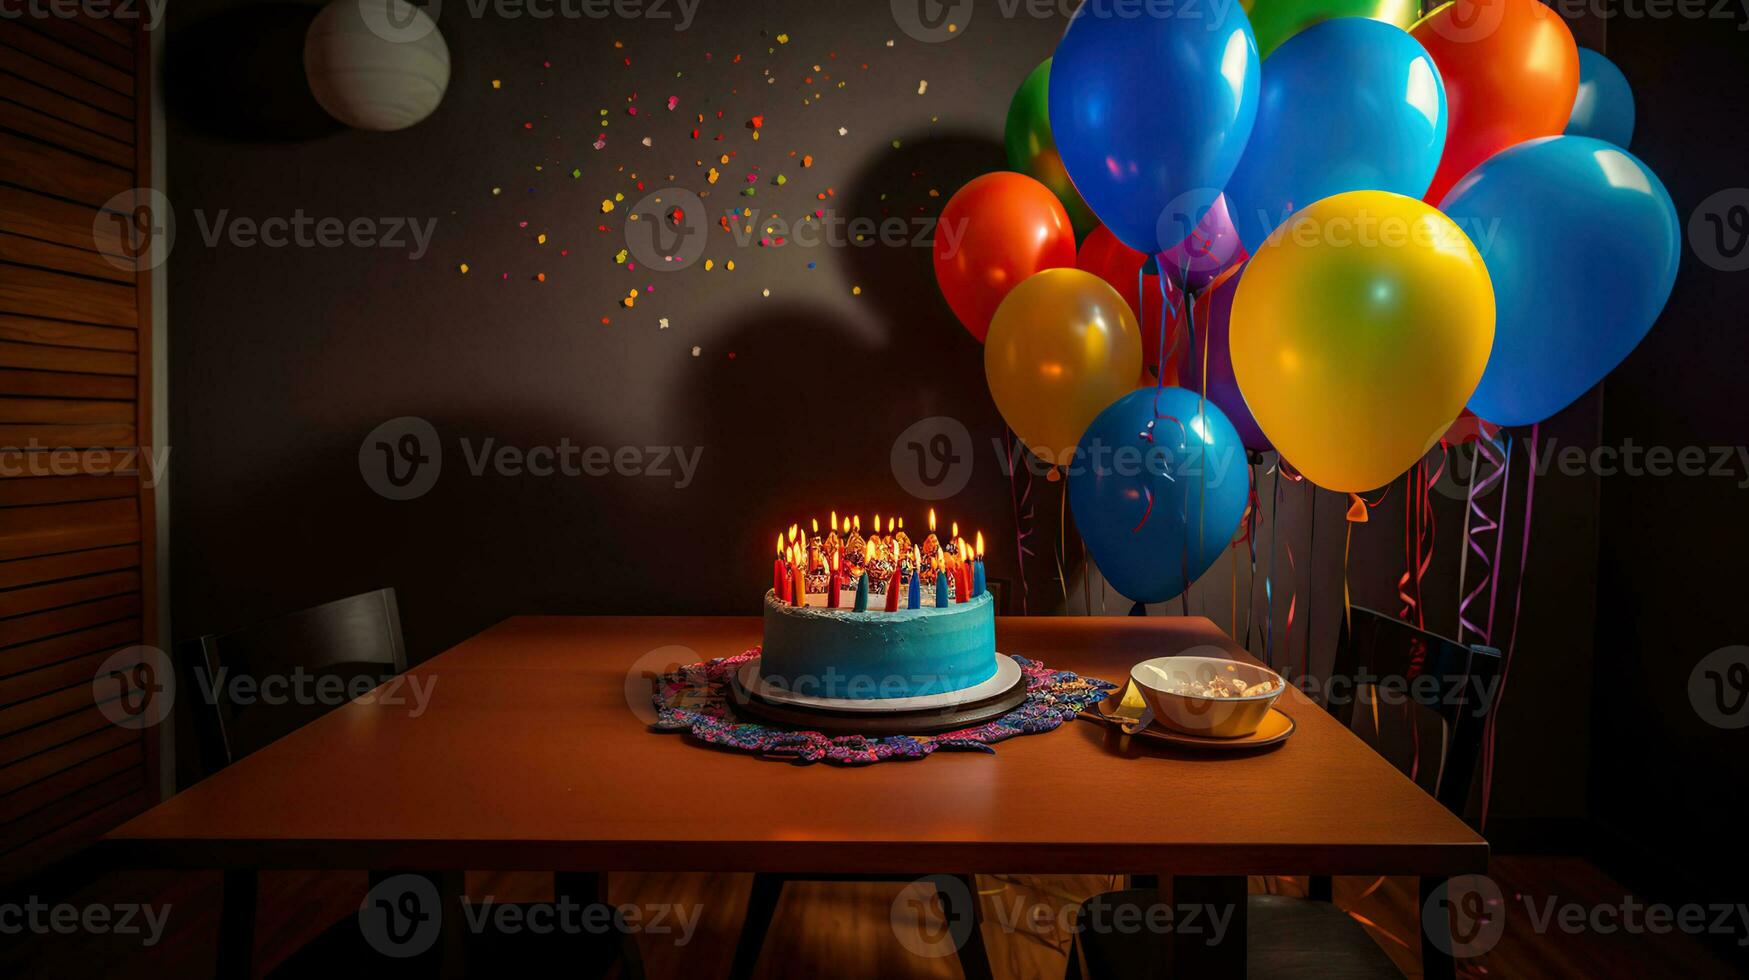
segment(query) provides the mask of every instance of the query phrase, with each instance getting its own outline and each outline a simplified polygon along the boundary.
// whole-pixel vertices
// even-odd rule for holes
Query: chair
[[[1329,687],[1326,708],[1353,730],[1362,688],[1370,690],[1369,709],[1360,719],[1371,723],[1374,747],[1460,818],[1467,807],[1488,713],[1493,709],[1501,658],[1494,648],[1457,643],[1372,610],[1354,606],[1341,627],[1332,679],[1354,683]],[[1313,977],[1324,980],[1401,977],[1393,962],[1357,922],[1332,903],[1332,879],[1314,875],[1306,899],[1274,895],[1248,895],[1245,913],[1248,973],[1273,978]],[[1146,931],[1078,932],[1067,970],[1069,978],[1139,978],[1149,976],[1159,940]],[[1080,907],[1081,921],[1112,921],[1113,909],[1128,905],[1142,911],[1159,899],[1154,889],[1133,888],[1095,896]],[[1420,929],[1423,972],[1429,978],[1453,976],[1453,961]],[[1402,680],[1391,693],[1394,704],[1381,700],[1378,681],[1385,678]],[[1419,889],[1424,906],[1438,883],[1424,878]],[[1430,765],[1422,765],[1421,745],[1438,749]],[[1398,751],[1386,752],[1384,742],[1394,742]],[[1398,734],[1413,748],[1404,752]]]
[[[200,637],[187,667],[195,674],[190,690],[199,692],[195,725],[202,766],[209,775],[304,726],[377,682],[405,672],[407,665],[395,590],[383,589],[329,602],[231,632]],[[617,956],[625,960],[622,976],[642,976],[633,941],[623,935],[612,948],[589,950],[587,942],[559,933],[502,936],[488,931],[466,936],[452,931],[423,955],[391,960],[374,952],[351,916],[332,925],[273,971],[279,977],[350,975],[366,963],[372,976],[436,976],[446,956],[514,966],[556,962],[599,962],[604,970]],[[251,976],[258,879],[254,870],[225,871],[217,976]],[[600,900],[600,879],[596,874],[556,874],[555,893],[584,905]],[[446,920],[460,922],[461,872],[423,873],[436,883]],[[301,685],[272,695],[258,686],[264,678]],[[372,886],[397,872],[373,869]],[[317,693],[315,697],[295,697],[296,690]]]
[[[912,882],[920,879],[917,875],[846,874],[842,875],[806,873],[784,874],[760,872],[755,874],[743,925],[737,941],[729,974],[730,980],[746,980],[753,975],[785,884],[794,881]],[[970,926],[956,953],[966,980],[991,980],[991,967],[981,933],[982,919],[975,874],[921,876],[936,883],[938,900],[942,903],[942,914],[949,922],[960,921],[962,915],[969,918]],[[956,891],[971,903],[964,911],[953,908]],[[958,888],[941,888],[945,878],[957,881]]]

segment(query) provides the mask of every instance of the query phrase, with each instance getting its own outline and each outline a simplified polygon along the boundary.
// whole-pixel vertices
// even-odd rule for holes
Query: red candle
[[[969,601],[970,585],[967,566],[964,561],[958,561],[955,567],[955,595],[957,603],[963,603]]]
[[[791,584],[793,596],[793,604],[799,607],[806,605],[806,575],[805,568],[798,563],[791,571]]]
[[[788,600],[790,593],[788,567],[784,559],[783,535],[779,533],[777,555],[774,561],[773,576],[773,590],[778,602],[783,602]]]
[[[828,608],[839,608],[839,599],[841,587],[841,569],[839,560],[836,554],[833,560],[833,568],[828,582],[827,603]]]
[[[898,601],[901,579],[901,569],[895,561],[893,571],[887,582],[885,611],[890,613],[898,611]]]

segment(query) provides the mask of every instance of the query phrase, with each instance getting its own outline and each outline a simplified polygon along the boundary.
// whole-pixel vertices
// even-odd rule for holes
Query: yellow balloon
[[[1109,284],[1093,274],[1071,267],[1037,271],[1008,293],[995,312],[985,343],[985,371],[993,399],[1010,428],[1043,462],[1068,464],[1081,437],[1097,414],[1133,388],[1143,366],[1140,330],[1126,301]]]
[[[1253,255],[1240,280],[1229,320],[1233,369],[1248,408],[1281,455],[1316,485],[1337,491],[1360,492],[1383,486],[1413,465],[1434,445],[1474,392],[1491,351],[1495,326],[1494,292],[1485,265],[1470,239],[1447,217],[1422,201],[1381,191],[1355,191],[1321,199],[1295,214]]]

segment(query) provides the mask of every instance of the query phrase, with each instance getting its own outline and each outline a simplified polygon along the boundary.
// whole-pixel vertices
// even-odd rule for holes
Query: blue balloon
[[[1495,340],[1482,378],[1467,407],[1479,417],[1503,426],[1540,422],[1575,401],[1619,364],[1650,330],[1674,286],[1683,235],[1672,200],[1657,176],[1639,160],[1616,145],[1587,137],[1555,136],[1524,142],[1490,157],[1457,183],[1440,208],[1469,235],[1486,264],[1496,296]]]
[[[1426,193],[1440,162],[1448,127],[1444,86],[1430,55],[1416,39],[1391,24],[1360,17],[1344,17],[1315,24],[1284,42],[1262,65],[1259,109],[1250,142],[1224,192],[1243,246],[1254,253],[1291,213],[1328,196],[1355,190],[1383,190],[1419,199]]]
[[[1087,430],[1069,467],[1069,497],[1077,528],[1105,578],[1123,595],[1140,603],[1161,602],[1181,593],[1220,557],[1241,523],[1249,498],[1250,483],[1246,452],[1233,425],[1215,405],[1180,387],[1159,387],[1134,390],[1101,412]]]
[[[1062,161],[1075,187],[1100,220],[1125,244],[1147,255],[1166,250],[1187,239],[1221,191],[1243,151],[1256,114],[1259,57],[1249,20],[1238,3],[1152,12],[1146,4],[1128,11],[1106,3],[1086,3],[1076,12],[1053,57],[1048,102],[1051,127]]]
[[[1586,136],[1603,140],[1624,148],[1629,146],[1634,127],[1635,107],[1631,87],[1620,69],[1605,56],[1588,48],[1579,47],[1580,83],[1570,119],[1565,130],[1566,135]]]

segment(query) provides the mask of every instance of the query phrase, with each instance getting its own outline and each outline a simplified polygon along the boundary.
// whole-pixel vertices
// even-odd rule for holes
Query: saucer
[[[1297,727],[1293,719],[1278,709],[1272,707],[1256,731],[1249,735],[1231,738],[1221,738],[1191,735],[1166,728],[1153,720],[1146,729],[1131,734],[1135,737],[1185,747],[1222,751],[1240,751],[1273,746],[1286,740]],[[1122,724],[1136,721],[1148,711],[1136,694],[1126,687],[1123,692],[1116,694],[1082,711],[1079,716],[1121,729]]]

